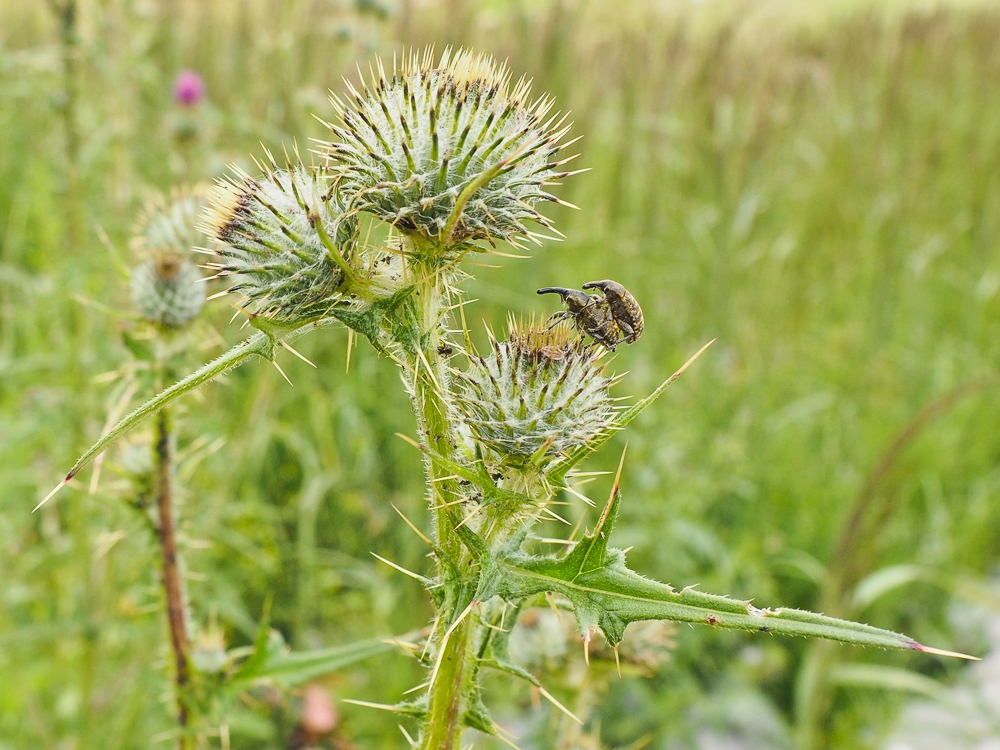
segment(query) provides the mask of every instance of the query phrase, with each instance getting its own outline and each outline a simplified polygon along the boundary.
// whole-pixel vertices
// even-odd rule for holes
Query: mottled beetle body
[[[610,350],[614,350],[621,339],[622,332],[617,325],[608,304],[601,298],[579,290],[559,287],[546,287],[536,290],[538,294],[556,293],[560,295],[566,305],[567,309],[554,314],[549,320],[554,323],[566,319],[571,319],[576,328]]]
[[[641,335],[644,328],[643,313],[635,297],[621,284],[612,280],[601,280],[583,284],[583,289],[595,288],[601,290],[615,323],[624,336],[619,343],[633,344]]]

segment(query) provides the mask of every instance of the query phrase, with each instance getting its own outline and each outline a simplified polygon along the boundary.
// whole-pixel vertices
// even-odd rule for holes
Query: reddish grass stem
[[[179,567],[173,501],[171,427],[169,409],[163,409],[157,414],[154,430],[155,488],[159,518],[158,535],[162,559],[163,585],[166,599],[168,623],[175,666],[175,684],[179,727],[182,732],[178,741],[178,750],[186,750],[189,745],[186,731],[189,719],[186,693],[190,680],[189,653],[190,645],[185,616],[183,583]]]

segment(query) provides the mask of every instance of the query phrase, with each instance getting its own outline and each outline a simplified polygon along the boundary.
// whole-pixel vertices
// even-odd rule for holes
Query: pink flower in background
[[[195,70],[185,69],[178,74],[173,84],[173,99],[179,105],[191,107],[196,106],[201,103],[205,96],[206,87],[203,79]]]
[[[300,726],[306,736],[314,740],[333,731],[339,722],[339,717],[335,708],[326,692],[320,685],[312,684],[306,688],[303,698],[303,706],[300,721]]]

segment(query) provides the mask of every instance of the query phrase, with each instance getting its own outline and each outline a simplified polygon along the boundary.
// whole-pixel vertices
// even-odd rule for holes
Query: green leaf
[[[335,647],[301,652],[286,652],[272,653],[257,673],[256,679],[269,679],[286,688],[296,686],[371,658],[398,650],[398,646],[390,641],[382,639],[372,639]]]
[[[512,660],[509,653],[509,641],[522,607],[523,601],[519,601],[512,607],[510,612],[506,614],[503,628],[490,632],[489,651],[489,657],[478,660],[480,666],[507,673],[524,680],[537,687],[542,685],[535,676]]]
[[[857,664],[844,664],[834,667],[831,671],[828,678],[831,683],[841,686],[876,688],[916,693],[932,697],[939,696],[943,686],[935,680],[913,671],[905,669],[879,665]]]
[[[229,370],[238,366],[255,354],[269,359],[273,358],[275,340],[268,334],[261,332],[249,337],[222,355],[153,397],[122,419],[105,435],[88,449],[77,461],[60,484],[44,499],[36,506],[35,511],[82,470],[88,464],[112,444],[138,424],[178,398]]]
[[[883,568],[872,573],[857,584],[852,599],[852,605],[857,610],[863,609],[887,593],[899,587],[916,582],[920,582],[938,587],[968,601],[979,603],[1000,610],[1000,601],[990,581],[981,581],[965,576],[953,576],[924,566],[909,564],[903,564]]]
[[[381,352],[385,351],[381,341],[383,322],[387,321],[393,332],[394,340],[400,341],[407,347],[414,346],[414,339],[419,339],[420,333],[411,304],[405,304],[415,290],[416,286],[407,286],[384,298],[377,299],[362,309],[336,308],[329,311],[330,316],[334,317],[348,327],[363,335]]]
[[[482,569],[477,599],[484,600],[497,595],[511,602],[545,591],[559,594],[572,601],[581,632],[585,634],[598,626],[613,647],[620,642],[629,622],[658,619],[697,623],[749,631],[818,637],[848,643],[898,649],[933,651],[904,635],[862,624],[795,609],[759,609],[750,602],[698,592],[689,587],[679,591],[667,585],[646,578],[626,568],[624,552],[608,547],[608,540],[621,500],[617,479],[612,495],[594,531],[586,536],[562,559],[529,555],[519,549],[524,536],[518,537],[496,555],[487,555],[481,561]]]
[[[156,353],[154,348],[148,341],[137,338],[127,331],[122,331],[122,338],[123,342],[136,359],[147,362],[154,362],[156,359]]]
[[[299,652],[290,651],[279,632],[266,628],[266,622],[256,640],[253,652],[240,668],[230,679],[231,684],[239,685],[259,680],[269,680],[285,688],[291,688],[374,657],[389,653],[400,647],[390,639],[371,639],[335,647]]]
[[[255,355],[273,361],[276,345],[293,340],[307,332],[332,325],[339,320],[333,317],[315,321],[287,331],[279,338],[270,330],[271,326],[264,324],[258,316],[252,316],[251,321],[257,328],[268,327],[252,335],[223,354],[150,399],[123,418],[105,435],[90,447],[77,461],[60,484],[49,493],[33,510],[38,509],[61,489],[95,458],[125,434],[143,421],[174,401],[226,372],[239,366]]]

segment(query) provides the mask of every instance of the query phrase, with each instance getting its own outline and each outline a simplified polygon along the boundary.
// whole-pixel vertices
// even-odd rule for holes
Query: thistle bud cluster
[[[280,167],[269,152],[257,178],[240,170],[217,186],[202,228],[217,242],[216,276],[235,278],[228,291],[241,294],[250,312],[291,328],[328,316],[338,307],[357,311],[398,291],[405,281],[415,283],[430,270],[435,274],[448,265],[450,283],[463,276],[448,264],[473,248],[472,242],[534,238],[524,223],[530,219],[548,228],[550,222],[533,207],[541,201],[559,201],[544,188],[567,174],[555,158],[567,130],[562,117],[550,115],[552,100],[543,97],[530,102],[530,84],[523,79],[512,85],[509,72],[486,55],[446,50],[436,65],[430,52],[409,57],[387,74],[381,62],[370,84],[350,85],[351,103],[333,97],[342,125],[327,124],[335,138],[320,145],[321,165],[307,169],[298,158]],[[389,225],[397,237],[381,247],[371,247],[358,236],[364,214]],[[420,265],[405,279],[404,267]]]
[[[132,300],[141,316],[148,321],[168,329],[182,328],[190,323],[202,310],[206,297],[203,275],[191,260],[191,248],[204,242],[203,235],[194,228],[199,213],[205,204],[205,193],[199,186],[193,189],[176,191],[169,199],[158,197],[149,203],[138,221],[131,246],[139,258],[139,263],[133,270],[131,280]]]

